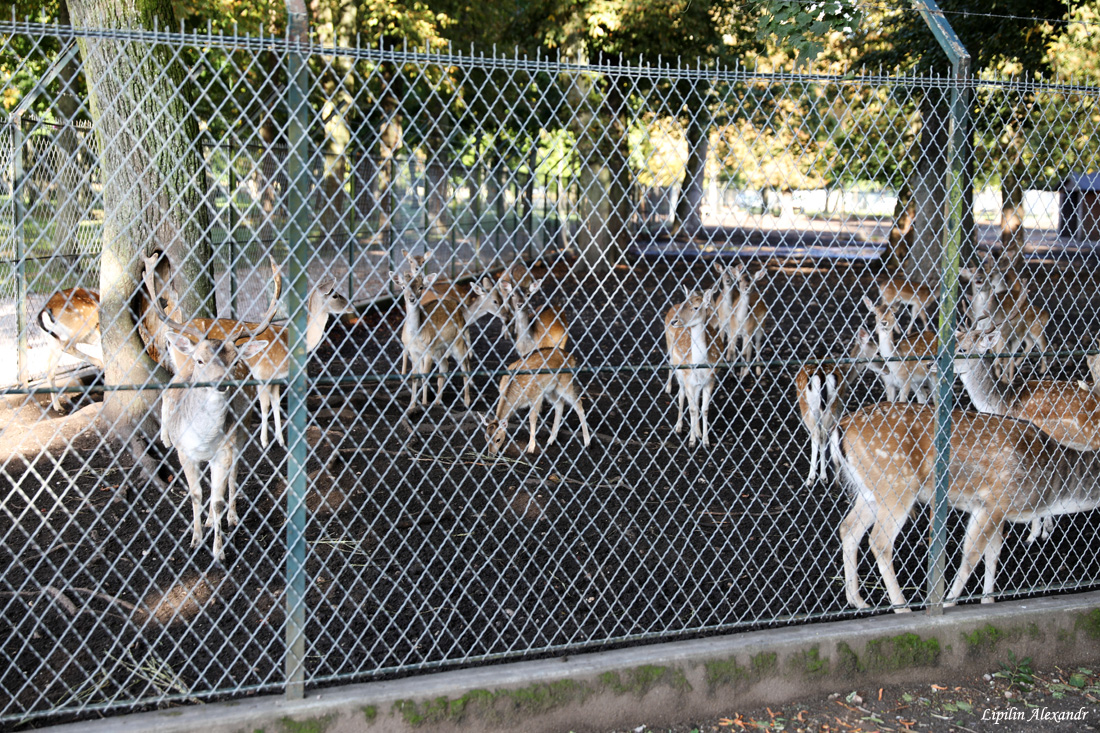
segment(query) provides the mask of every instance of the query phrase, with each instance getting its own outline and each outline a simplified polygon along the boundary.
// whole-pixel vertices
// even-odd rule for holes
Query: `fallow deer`
[[[922,404],[927,403],[932,393],[932,379],[938,342],[935,333],[925,331],[895,339],[895,332],[900,331],[894,309],[884,304],[876,304],[864,295],[863,302],[874,316],[880,356],[886,359],[886,367],[897,386],[897,398],[904,402],[912,391]]]
[[[217,561],[224,561],[224,543],[220,516],[225,512],[228,526],[238,524],[236,467],[242,443],[238,425],[242,418],[225,386],[191,386],[195,384],[217,383],[234,378],[234,368],[241,360],[262,353],[268,342],[254,339],[267,329],[277,310],[281,281],[277,267],[272,263],[276,289],[269,308],[262,321],[252,327],[240,322],[222,338],[212,338],[190,324],[174,321],[165,314],[156,297],[150,257],[147,262],[144,279],[157,317],[168,327],[171,346],[181,357],[170,387],[161,394],[161,440],[166,446],[175,448],[188,483],[193,512],[192,548],[202,542],[202,464],[207,463],[210,469],[211,503],[206,525],[214,528],[213,554]]]
[[[682,429],[685,398],[688,402],[689,418],[689,447],[694,447],[698,438],[704,447],[709,446],[708,427],[709,406],[716,380],[714,367],[721,358],[716,343],[716,334],[708,327],[712,307],[713,291],[691,292],[684,286],[686,301],[668,310],[665,320],[665,339],[669,356],[670,372],[674,374],[679,386],[677,401],[678,411],[675,431],[678,435]]]
[[[565,351],[555,348],[537,349],[507,366],[511,372],[533,372],[504,375],[500,381],[500,396],[493,419],[487,423],[488,454],[497,455],[506,439],[508,421],[519,409],[529,408],[530,437],[526,449],[528,453],[536,452],[537,417],[545,400],[549,400],[554,406],[555,414],[547,446],[552,445],[559,431],[565,405],[572,406],[580,421],[584,447],[590,446],[590,437],[580,394],[572,371],[542,372],[546,370],[576,369],[575,359]]]
[[[935,297],[933,292],[926,284],[914,282],[900,275],[880,278],[877,283],[880,293],[880,302],[891,307],[903,304],[908,306],[910,310],[910,324],[915,326],[917,331],[922,331],[929,325],[931,308],[934,303]]]
[[[849,352],[850,363],[816,364],[804,364],[796,374],[795,383],[801,419],[810,436],[811,444],[810,470],[804,483],[808,488],[818,479],[826,480],[827,447],[829,436],[844,412],[844,400],[859,370],[868,368],[879,351],[869,332],[860,328]]]
[[[977,564],[984,556],[983,602],[992,602],[997,561],[1003,541],[1003,522],[1026,522],[1100,507],[1100,452],[1081,452],[1059,445],[1028,422],[993,415],[953,411],[950,442],[951,476],[947,499],[951,507],[969,514],[960,567],[946,599],[952,603],[959,598]],[[933,501],[936,452],[932,439],[936,417],[935,408],[900,403],[883,403],[861,409],[843,419],[831,439],[833,455],[852,494],[852,506],[840,527],[846,598],[855,608],[868,608],[859,591],[858,552],[862,538],[870,530],[870,545],[895,611],[909,610],[893,566],[894,542],[916,503]]]
[[[512,286],[506,283],[501,284],[502,292],[510,298],[512,322],[512,332],[516,349],[521,356],[525,356],[539,349],[551,348],[564,349],[568,342],[567,320],[559,309],[551,305],[536,309],[531,306],[530,297],[542,286],[542,280],[533,280],[526,286]]]
[[[51,403],[54,410],[61,413],[61,406],[56,386],[56,376],[61,355],[67,354],[92,364],[100,369],[104,369],[103,354],[99,324],[99,294],[94,290],[82,288],[69,288],[53,294],[38,314],[38,321],[43,330],[52,338],[46,377],[47,383],[51,389]]]
[[[716,309],[721,332],[725,335],[727,360],[734,361],[739,350],[742,363],[740,378],[748,376],[754,353],[759,357],[764,336],[768,309],[755,284],[767,274],[764,268],[751,275],[746,267],[739,264],[728,269],[721,277],[722,284]],[[758,364],[755,368],[755,375],[760,376],[763,368]]]
[[[425,304],[421,302],[424,291],[433,283],[437,275],[407,277],[400,273],[390,273],[393,280],[402,291],[406,306],[406,315],[402,332],[402,342],[411,362],[413,371],[421,375],[420,380],[410,379],[410,410],[415,409],[418,386],[423,382],[422,404],[427,404],[427,375],[435,362],[440,368],[435,404],[440,404],[447,371],[447,357],[453,357],[463,373],[463,400],[466,407],[471,404],[469,380],[469,347],[466,335],[464,310],[462,306],[446,299],[435,300]]]

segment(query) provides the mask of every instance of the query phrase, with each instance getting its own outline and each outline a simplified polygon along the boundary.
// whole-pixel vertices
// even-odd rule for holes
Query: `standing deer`
[[[53,294],[38,314],[38,321],[43,330],[51,337],[51,346],[46,376],[47,383],[51,389],[56,390],[56,374],[61,356],[66,353],[77,358],[91,363],[100,369],[104,369],[99,319],[99,295],[97,291],[83,288],[69,288]],[[61,412],[58,392],[52,391],[51,402],[54,411]]]
[[[886,366],[897,389],[898,400],[906,401],[911,391],[922,404],[927,403],[932,393],[932,380],[938,341],[934,333],[927,331],[921,332],[895,340],[894,333],[900,331],[894,310],[885,304],[874,304],[865,295],[862,301],[875,317],[875,330],[878,337],[879,354],[886,360]]]
[[[725,333],[727,360],[734,361],[738,349],[743,363],[740,373],[741,379],[748,376],[754,352],[759,357],[765,332],[765,325],[768,309],[755,284],[767,274],[763,268],[752,275],[744,265],[735,265],[722,275],[721,298],[717,310],[720,315],[721,330]],[[760,376],[763,368],[758,364],[755,368],[755,375]],[[737,288],[736,298],[732,294],[733,286]]]
[[[900,275],[883,277],[877,283],[880,293],[880,302],[891,307],[904,304],[910,307],[910,324],[916,326],[917,331],[923,331],[930,322],[930,309],[934,302],[934,294],[926,284],[913,282]]]
[[[422,375],[419,381],[415,378],[410,380],[410,410],[415,409],[418,386],[423,382],[422,404],[427,404],[427,376],[434,362],[439,365],[438,390],[434,404],[440,404],[447,371],[447,356],[453,357],[463,372],[463,401],[467,407],[471,404],[469,380],[469,347],[466,335],[464,310],[462,306],[445,299],[434,300],[426,304],[421,302],[424,291],[433,283],[437,275],[406,277],[400,273],[390,273],[393,280],[402,291],[406,305],[406,315],[402,332],[402,343],[411,361],[413,372]]]
[[[496,456],[505,441],[509,419],[521,408],[529,408],[530,437],[526,449],[528,453],[536,453],[537,418],[545,400],[549,399],[554,406],[555,414],[547,447],[552,445],[558,433],[566,403],[573,407],[580,421],[584,446],[591,444],[581,397],[572,372],[549,372],[545,373],[509,374],[500,379],[500,396],[493,419],[487,423],[488,454]],[[508,370],[514,372],[572,369],[576,367],[575,359],[565,351],[555,348],[539,349],[508,365]]]
[[[845,364],[807,364],[802,366],[796,375],[795,382],[801,419],[810,436],[811,444],[810,469],[804,484],[809,487],[817,480],[826,480],[827,447],[829,436],[839,421],[844,411],[844,400],[860,369],[869,369],[870,362],[877,354],[877,346],[867,331],[861,328],[849,352],[849,358],[856,361]]]
[[[454,305],[461,305],[464,310],[465,323],[467,328],[466,339],[469,344],[468,327],[485,316],[490,315],[497,317],[507,328],[508,318],[508,299],[505,293],[506,286],[504,276],[496,284],[489,276],[484,276],[479,280],[467,285],[460,283],[441,284],[436,281],[426,288],[421,298],[421,304],[426,304],[439,300],[448,300]],[[409,263],[409,277],[413,278],[424,274],[425,263],[431,259],[432,253],[427,251],[424,255],[412,255],[406,250],[402,250]],[[407,373],[408,363],[408,353],[404,350],[402,356],[401,374]]]
[[[551,348],[564,349],[568,342],[567,322],[560,310],[549,304],[538,310],[531,307],[530,298],[542,286],[542,280],[533,280],[525,288],[521,285],[513,286],[507,283],[501,283],[502,292],[510,299],[512,319],[512,331],[517,352],[523,357],[539,349]]]
[[[982,603],[993,601],[997,560],[1003,544],[1003,522],[1026,522],[1100,507],[1100,452],[1080,452],[1059,445],[1029,423],[999,416],[953,411],[950,445],[951,477],[947,499],[950,506],[969,515],[960,567],[946,600],[957,601],[980,559],[986,561]],[[846,599],[856,608],[868,608],[859,590],[858,553],[862,538],[870,530],[870,545],[892,604],[898,612],[909,610],[893,566],[894,542],[916,503],[933,501],[936,452],[933,442],[935,408],[900,403],[883,403],[859,410],[843,419],[831,438],[833,454],[852,495],[852,507],[840,525]]]
[[[220,517],[225,511],[229,527],[238,524],[236,508],[236,465],[243,440],[237,429],[242,416],[228,393],[229,388],[221,386],[190,386],[197,383],[217,383],[234,378],[234,369],[245,359],[260,353],[268,346],[266,341],[254,339],[270,325],[277,309],[282,277],[272,261],[275,289],[270,307],[261,322],[253,327],[240,322],[222,338],[210,337],[190,324],[174,321],[165,314],[156,298],[150,258],[146,260],[145,281],[156,315],[169,328],[169,338],[178,370],[170,384],[189,386],[165,389],[161,396],[161,440],[167,447],[175,447],[188,484],[193,510],[192,548],[197,547],[202,541],[202,507],[201,464],[208,463],[210,470],[211,502],[206,526],[214,527],[213,555],[219,563],[224,560],[224,543]],[[228,507],[225,501],[228,486]],[[235,342],[245,340],[239,347]]]
[[[998,357],[995,364],[1004,380],[1011,382],[1019,365],[1030,351],[1038,348],[1040,352],[1039,372],[1043,374],[1047,372],[1045,329],[1051,317],[1045,310],[1032,306],[1028,301],[1026,279],[1005,273],[995,262],[987,261],[975,269],[964,268],[959,275],[971,282],[971,297],[968,312],[968,319],[972,326],[984,317],[989,317],[999,324],[1004,336],[1006,351],[1013,352],[1021,351],[1020,355]]]
[[[697,438],[701,438],[703,447],[709,447],[708,428],[709,406],[715,383],[715,366],[720,358],[714,334],[708,327],[713,295],[713,291],[691,292],[684,286],[686,301],[666,312],[665,325],[666,347],[669,353],[670,375],[674,373],[679,386],[677,402],[678,410],[675,431],[678,435],[682,430],[684,402],[687,398],[689,412],[689,447],[695,447]],[[665,391],[670,391],[671,379]]]

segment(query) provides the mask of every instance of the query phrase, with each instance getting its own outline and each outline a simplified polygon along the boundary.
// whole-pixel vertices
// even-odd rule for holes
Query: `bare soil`
[[[675,400],[664,392],[663,312],[682,297],[680,286],[711,285],[715,271],[698,259],[642,261],[617,268],[605,279],[578,279],[573,261],[562,259],[549,271],[544,290],[570,316],[570,349],[581,364],[592,445],[584,450],[574,415],[567,414],[558,444],[546,448],[549,412],[540,420],[539,454],[526,455],[527,420],[512,421],[513,443],[499,461],[487,458],[481,421],[496,402],[496,370],[516,358],[495,322],[474,327],[475,372],[472,410],[462,409],[457,378],[449,380],[441,407],[409,413],[399,365],[402,308],[374,309],[335,327],[310,364],[316,378],[309,407],[306,584],[307,681],[313,686],[433,668],[607,646],[646,633],[670,638],[847,616],[835,530],[849,502],[833,485],[803,486],[809,453],[791,382],[798,361],[835,353],[868,318],[858,299],[874,290],[874,272],[859,264],[775,268],[761,283],[772,311],[763,378],[722,373],[711,412],[712,448],[688,449],[686,435],[674,435]],[[157,457],[171,486],[166,494],[144,484],[126,456],[87,442],[39,456],[28,468],[10,451],[0,454],[0,622],[9,629],[0,641],[0,714],[40,713],[58,705],[141,705],[152,697],[185,703],[281,689],[284,671],[286,564],[286,451],[254,440],[240,462],[240,524],[229,533],[226,566],[211,564],[209,532],[202,547],[189,548],[191,509],[174,455]],[[1023,542],[1026,526],[1009,531],[997,581],[1006,596],[1040,592],[1071,577],[1091,588],[1100,572],[1091,544],[1092,513],[1060,518],[1054,536],[1033,547]],[[1077,348],[1094,329],[1092,289],[1038,276],[1036,298],[1056,315],[1049,330],[1053,348]],[[902,584],[913,598],[924,585],[926,520],[919,516],[898,543],[896,562]],[[0,443],[24,443],[26,429],[67,424],[41,405],[22,405],[0,429]],[[879,387],[867,378],[857,386],[851,405],[879,399]],[[1084,366],[1065,360],[1067,378],[1085,377]],[[878,576],[867,558],[860,571],[869,582]],[[953,517],[949,536],[961,537],[960,517]],[[867,588],[872,602],[883,600],[878,588]]]
[[[804,699],[788,705],[745,710],[732,706],[727,714],[708,720],[652,728],[642,722],[607,733],[721,733],[735,731],[786,731],[790,733],[861,733],[931,731],[948,731],[978,733],[1031,733],[1052,731],[1077,732],[1100,730],[1100,677],[1093,668],[1034,670],[1023,660],[1004,660],[999,664],[991,663],[990,672],[979,677],[956,679],[931,679],[924,684],[853,690],[842,689],[824,696]]]

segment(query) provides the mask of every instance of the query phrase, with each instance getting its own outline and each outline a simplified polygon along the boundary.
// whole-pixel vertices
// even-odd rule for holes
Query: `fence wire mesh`
[[[544,60],[297,46],[279,39],[72,29],[0,22],[1,337],[8,352],[0,433],[0,534],[6,559],[0,572],[0,721],[7,723],[197,701],[627,642],[816,620],[931,601],[927,507],[935,468],[935,396],[942,381],[956,406],[942,435],[951,444],[947,563],[963,577],[983,559],[997,574],[949,589],[952,598],[1009,597],[1096,586],[1099,569],[1089,542],[1096,520],[1100,400],[1094,392],[1094,243],[1100,239],[1099,89],[1005,80],[965,81],[971,97],[961,266],[967,289],[959,313],[937,308],[948,219],[948,94],[965,82],[938,77],[828,77],[680,67],[583,66]],[[958,350],[936,363],[938,323],[958,330]],[[873,553],[897,572],[880,577]]]

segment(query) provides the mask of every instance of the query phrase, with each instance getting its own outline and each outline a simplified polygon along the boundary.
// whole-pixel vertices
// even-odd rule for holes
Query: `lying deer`
[[[665,340],[669,356],[670,380],[665,390],[671,393],[671,378],[674,373],[679,386],[677,402],[678,409],[675,433],[681,434],[685,399],[687,400],[690,418],[689,431],[689,447],[694,447],[698,437],[704,447],[709,446],[708,431],[709,406],[715,383],[715,366],[721,358],[716,343],[716,334],[708,327],[712,305],[713,291],[691,292],[684,286],[686,301],[668,310],[665,320]]]
[[[65,353],[104,369],[103,354],[99,324],[99,294],[94,290],[82,288],[69,288],[53,294],[38,314],[38,321],[43,330],[51,337],[51,346],[46,375],[47,384],[52,390],[56,390],[56,376],[60,359]],[[55,411],[62,412],[58,391],[52,391],[51,404]]]
[[[953,411],[950,442],[951,476],[947,500],[952,507],[969,515],[960,567],[946,600],[958,600],[980,559],[985,558],[983,602],[992,602],[997,561],[1003,541],[1003,522],[1026,522],[1100,507],[1100,452],[1080,452],[1057,444],[1029,423],[1001,416]],[[916,503],[933,501],[936,452],[933,441],[935,408],[898,403],[882,403],[859,410],[843,419],[831,439],[833,453],[853,498],[852,507],[840,526],[846,598],[856,608],[868,608],[859,590],[858,553],[862,537],[870,530],[870,543],[891,602],[897,612],[909,610],[893,566],[894,542]]]
[[[201,464],[208,463],[210,470],[211,502],[206,526],[214,527],[213,555],[219,563],[224,560],[224,543],[220,517],[225,511],[228,525],[234,526],[239,522],[236,510],[236,464],[244,439],[237,431],[242,416],[225,386],[189,386],[198,383],[217,383],[234,378],[233,369],[245,359],[263,352],[268,343],[256,337],[267,329],[277,310],[281,281],[277,266],[272,262],[275,290],[270,307],[261,322],[253,327],[239,322],[222,338],[210,337],[189,323],[179,323],[167,317],[156,298],[151,269],[152,264],[148,259],[144,279],[157,316],[167,327],[177,369],[170,385],[189,384],[185,387],[165,389],[161,396],[161,440],[167,447],[175,447],[188,484],[193,510],[192,548],[197,547],[202,541],[202,507]],[[228,508],[225,502],[228,485]]]
[[[509,420],[520,408],[529,408],[530,437],[526,449],[528,453],[536,452],[537,417],[547,399],[554,405],[555,414],[547,447],[553,444],[559,430],[565,405],[571,405],[580,419],[584,447],[591,444],[581,397],[571,371],[541,373],[509,374],[500,379],[500,396],[493,419],[487,422],[488,453],[496,456],[505,442]],[[565,351],[555,348],[538,349],[507,366],[510,372],[575,369],[575,359]]]
[[[467,407],[471,404],[469,380],[469,347],[466,335],[464,310],[462,306],[446,299],[437,299],[426,304],[421,302],[424,291],[435,281],[437,275],[405,277],[402,273],[391,273],[391,277],[401,290],[405,299],[406,313],[402,334],[404,348],[411,361],[414,373],[422,375],[419,380],[410,379],[410,410],[415,409],[418,387],[423,383],[422,404],[427,404],[427,376],[434,363],[439,365],[438,390],[434,404],[440,404],[447,371],[447,357],[452,356],[463,371],[463,401]]]
[[[910,324],[915,325],[918,331],[924,331],[930,323],[930,311],[935,299],[932,291],[926,284],[913,282],[900,275],[883,277],[877,283],[880,293],[880,302],[888,306],[894,307],[903,304],[908,306],[910,310]]]
[[[932,392],[932,377],[934,373],[938,339],[934,333],[927,331],[917,333],[895,340],[894,334],[901,331],[893,308],[884,304],[874,304],[865,295],[862,302],[874,315],[880,355],[886,360],[886,366],[897,389],[897,398],[905,402],[912,391],[922,404],[929,402]]]

